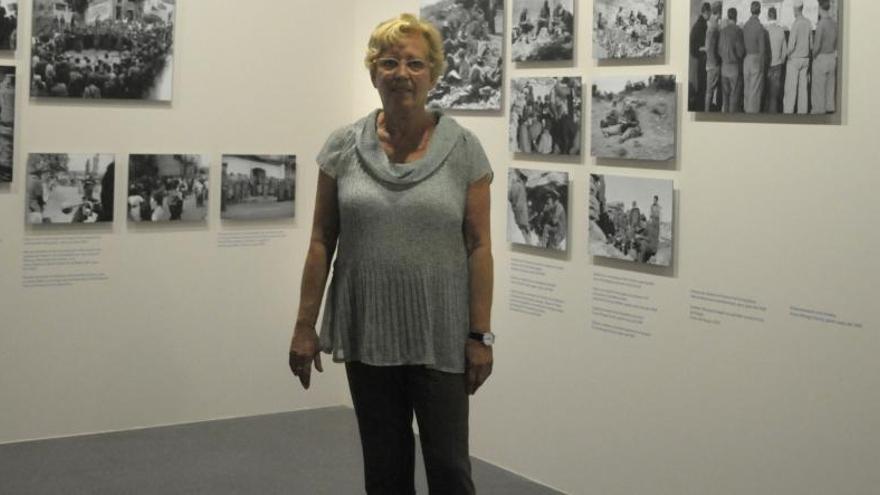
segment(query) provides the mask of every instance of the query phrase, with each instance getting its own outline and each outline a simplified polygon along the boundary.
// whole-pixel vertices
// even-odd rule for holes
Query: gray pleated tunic
[[[492,173],[489,162],[477,138],[450,117],[441,114],[424,158],[405,164],[391,163],[379,144],[376,127],[377,110],[355,123],[337,130],[329,138],[317,158],[320,169],[336,179],[340,222],[337,254],[325,307],[320,336],[323,352],[332,353],[335,361],[358,361],[377,366],[390,365],[422,364],[441,371],[460,373],[465,370],[465,348],[469,325],[469,274],[463,226],[468,185]]]

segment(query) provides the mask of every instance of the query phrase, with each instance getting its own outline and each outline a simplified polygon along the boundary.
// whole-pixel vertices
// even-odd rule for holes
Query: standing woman
[[[493,336],[490,331],[493,273],[490,237],[490,164],[476,136],[448,116],[426,110],[427,94],[444,71],[443,41],[434,26],[407,13],[377,25],[369,40],[365,62],[383,107],[332,133],[316,159],[320,168],[312,235],[304,269],[299,310],[290,349],[290,367],[305,388],[309,388],[312,362],[321,371],[320,352],[332,353],[334,361],[344,362],[361,435],[367,494],[414,494],[414,458],[413,413],[417,419],[431,494],[474,494],[468,450],[468,394],[473,394],[491,374]],[[333,274],[319,337],[315,325],[334,253]]]

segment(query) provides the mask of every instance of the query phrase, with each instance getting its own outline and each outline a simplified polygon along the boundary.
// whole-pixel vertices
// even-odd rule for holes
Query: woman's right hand
[[[297,323],[295,327],[290,347],[289,356],[289,366],[293,374],[298,377],[304,389],[308,389],[310,385],[310,381],[312,362],[314,361],[315,369],[320,372],[323,372],[320,355],[320,349],[319,340],[314,326],[312,325]]]

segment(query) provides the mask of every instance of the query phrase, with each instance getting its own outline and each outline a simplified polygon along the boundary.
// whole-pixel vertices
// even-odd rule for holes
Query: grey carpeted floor
[[[225,495],[318,494],[346,495],[363,493],[362,464],[356,424],[352,410],[340,407],[96,435],[0,445],[0,494],[9,495],[197,494]],[[480,495],[539,495],[560,493],[488,464],[474,459],[474,478]],[[417,468],[417,492],[427,494],[423,466]]]

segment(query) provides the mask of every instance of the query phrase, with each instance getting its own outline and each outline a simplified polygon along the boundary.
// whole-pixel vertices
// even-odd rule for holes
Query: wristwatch
[[[471,339],[481,342],[482,344],[490,347],[494,345],[495,341],[495,334],[490,331],[484,332],[471,331],[468,336]]]

